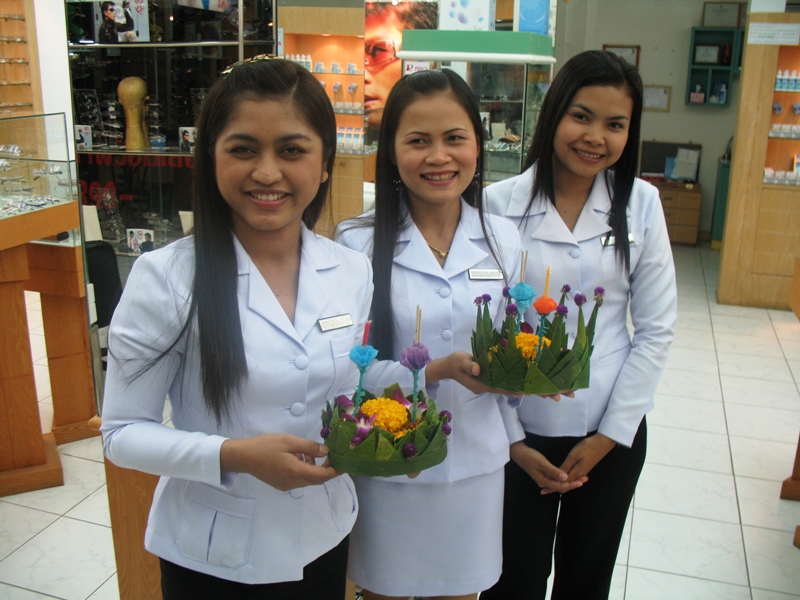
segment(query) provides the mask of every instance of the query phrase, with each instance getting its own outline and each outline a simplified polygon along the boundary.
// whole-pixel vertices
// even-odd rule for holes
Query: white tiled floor
[[[674,248],[679,294],[679,328],[653,412],[649,416],[649,452],[618,557],[611,598],[615,600],[800,600],[800,550],[792,545],[793,530],[800,522],[800,503],[779,500],[780,482],[791,474],[800,428],[800,324],[791,312],[722,306],[714,302],[719,253],[706,248]],[[118,597],[100,442],[97,438],[60,446],[66,484],[62,487],[0,498],[0,599],[29,600],[45,598],[106,600]],[[38,302],[30,296],[30,321],[41,413],[46,430],[52,417],[46,362]]]

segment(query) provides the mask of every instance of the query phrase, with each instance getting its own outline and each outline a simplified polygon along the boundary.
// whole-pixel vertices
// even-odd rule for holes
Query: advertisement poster
[[[494,30],[495,16],[495,0],[441,0],[440,5],[439,30],[484,31]]]
[[[148,5],[146,0],[108,0],[94,3],[94,41],[103,44],[127,43],[136,42],[150,42],[150,35],[148,13]]]

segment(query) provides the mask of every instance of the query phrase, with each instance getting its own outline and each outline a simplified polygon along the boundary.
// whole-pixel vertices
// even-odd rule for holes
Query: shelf
[[[738,75],[740,70],[744,32],[743,28],[726,28],[694,27],[692,32],[688,63],[685,102],[687,106],[729,107],[731,98],[733,78]],[[722,85],[725,89],[725,97],[723,102],[710,102],[712,95],[719,94]],[[698,91],[703,95],[703,102],[691,101]],[[697,62],[703,54],[715,62]]]

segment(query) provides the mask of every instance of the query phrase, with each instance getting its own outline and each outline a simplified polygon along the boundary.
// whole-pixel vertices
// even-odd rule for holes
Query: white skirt
[[[433,596],[474,594],[490,587],[499,579],[502,567],[502,525],[504,472],[502,468],[494,472],[446,484],[397,483],[378,478],[354,477],[360,506],[357,521],[350,535],[348,577],[363,588],[379,594],[393,596]]]

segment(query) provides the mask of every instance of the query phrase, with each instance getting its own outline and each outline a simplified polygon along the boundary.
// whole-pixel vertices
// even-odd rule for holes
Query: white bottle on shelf
[[[779,69],[776,75],[774,90],[776,91],[780,91],[780,84],[782,71],[780,70]]]
[[[797,90],[797,71],[793,70],[790,75],[788,79],[788,91],[792,91],[792,92]]]

